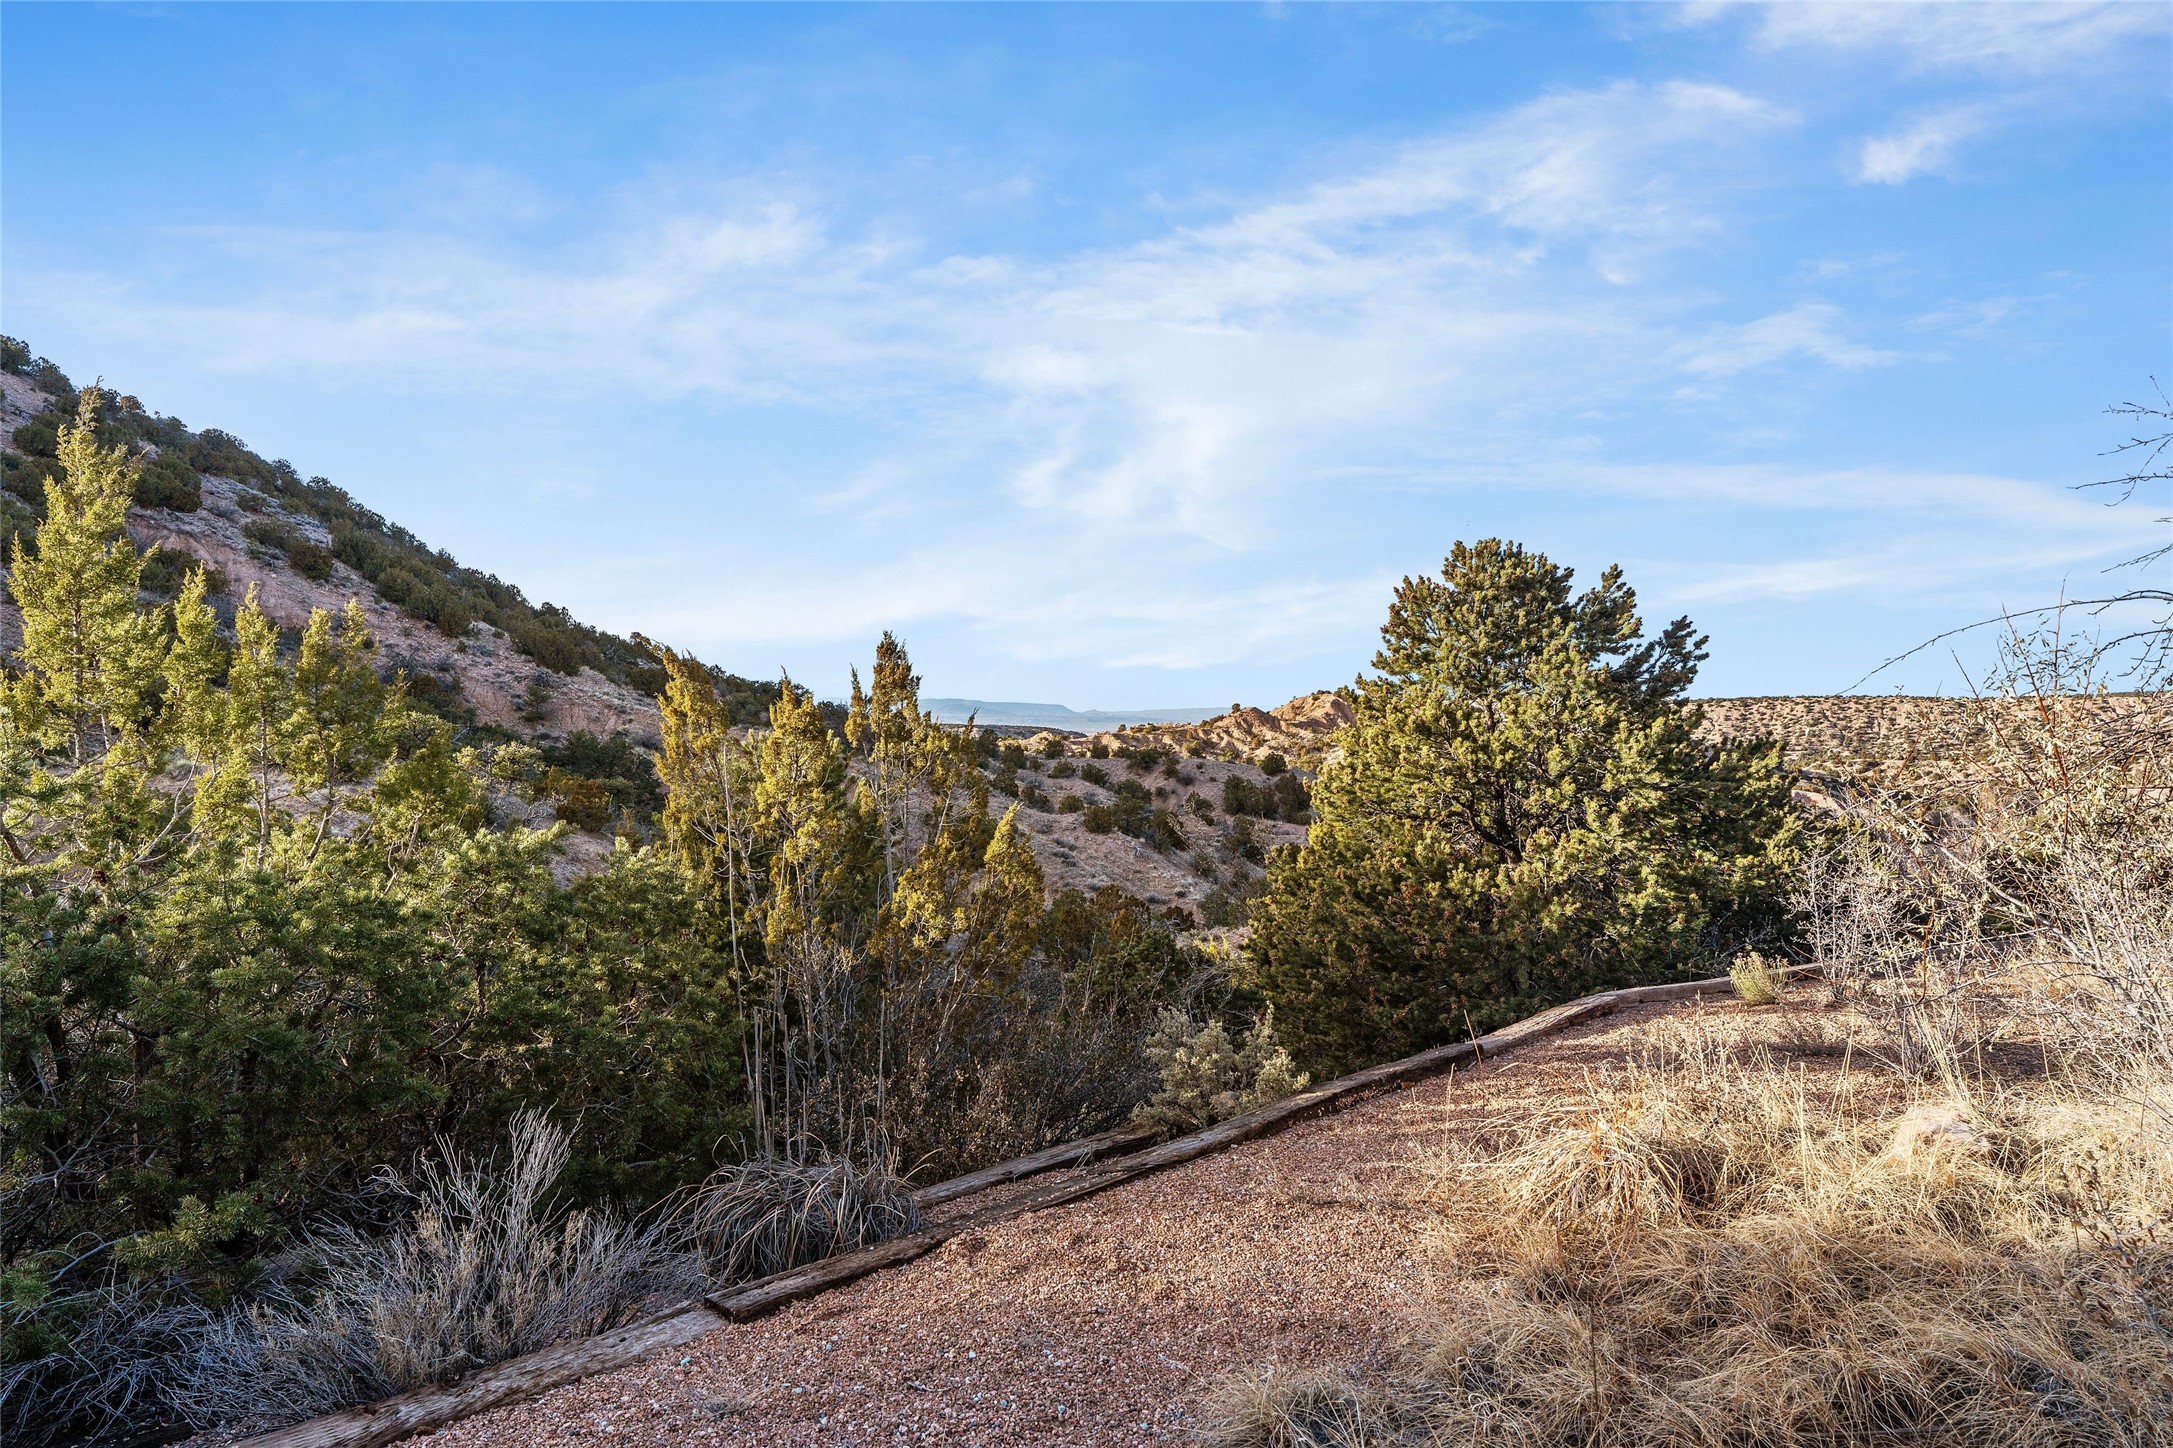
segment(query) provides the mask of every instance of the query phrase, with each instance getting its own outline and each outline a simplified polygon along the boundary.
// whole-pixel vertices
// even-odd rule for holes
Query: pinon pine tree
[[[1619,568],[1573,596],[1570,571],[1513,543],[1456,544],[1439,577],[1407,578],[1395,593],[1372,675],[1357,680],[1354,721],[1315,787],[1310,842],[1272,860],[1267,894],[1255,908],[1248,967],[1299,1060],[1318,1070],[1338,1070],[1439,1044],[1588,990],[1678,975],[1726,942],[1776,925],[1795,852],[1786,783],[1773,750],[1711,745],[1696,738],[1697,709],[1683,698],[1705,653],[1687,618],[1647,639]]]

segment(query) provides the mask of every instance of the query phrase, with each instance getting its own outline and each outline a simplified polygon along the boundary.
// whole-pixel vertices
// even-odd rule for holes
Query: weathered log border
[[[1275,1131],[1307,1116],[1377,1090],[1423,1077],[1468,1058],[1483,1058],[1548,1037],[1625,1005],[1729,992],[1732,983],[1720,978],[1602,992],[1552,1008],[1490,1034],[1353,1073],[1184,1137],[1139,1151],[1154,1135],[1130,1127],[1073,1142],[923,1189],[914,1196],[921,1205],[933,1205],[1075,1164],[1082,1170],[865,1250],[842,1255],[689,1302],[629,1326],[485,1368],[449,1386],[429,1388],[307,1421],[244,1440],[234,1448],[374,1448],[633,1363],[644,1356],[922,1256],[961,1234],[1090,1196],[1131,1180]]]
[[[916,1205],[927,1208],[987,1189],[1068,1165],[1084,1165],[1092,1160],[1124,1155],[1157,1140],[1161,1134],[1158,1129],[1127,1126],[1054,1147],[923,1188],[911,1194]]]

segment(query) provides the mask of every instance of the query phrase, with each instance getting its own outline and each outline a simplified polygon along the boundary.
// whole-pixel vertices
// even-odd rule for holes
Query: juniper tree
[[[142,763],[163,648],[158,619],[136,607],[144,560],[124,530],[137,467],[119,446],[100,446],[96,431],[103,394],[88,387],[81,394],[76,422],[60,431],[58,453],[62,471],[46,487],[47,515],[31,551],[18,536],[12,550],[9,587],[23,611],[22,671],[9,691],[9,707],[18,726],[76,766],[88,764],[117,748],[130,763]]]
[[[943,727],[918,707],[918,682],[904,648],[885,635],[867,689],[856,674],[842,735],[828,726],[822,706],[785,680],[764,728],[733,735],[709,669],[659,647],[668,674],[657,768],[669,794],[663,822],[674,849],[708,884],[733,942],[741,1002],[751,1022],[747,1070],[764,1150],[841,1149],[873,1132],[940,1149],[945,1116],[976,1088],[978,1046],[994,1020],[1020,1008],[1020,979],[1034,953],[1042,918],[1043,878],[1012,812],[994,820],[972,735]]]
[[[1356,681],[1353,722],[1313,789],[1310,841],[1271,859],[1267,895],[1255,906],[1248,964],[1295,1053],[1315,1069],[1335,1070],[1439,1044],[1591,989],[1677,975],[1727,937],[1760,931],[1780,919],[1795,834],[1775,750],[1713,745],[1697,739],[1698,709],[1685,701],[1706,644],[1685,618],[1645,638],[1632,591],[1614,567],[1594,587],[1573,595],[1571,571],[1515,544],[1487,540],[1455,546],[1438,577],[1407,578],[1395,592],[1372,673]]]

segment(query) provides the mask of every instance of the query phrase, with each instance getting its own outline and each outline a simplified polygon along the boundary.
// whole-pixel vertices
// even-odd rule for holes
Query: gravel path
[[[1420,1083],[1072,1204],[966,1236],[905,1267],[877,1274],[751,1323],[729,1325],[679,1350],[441,1430],[432,1448],[540,1448],[568,1444],[1150,1444],[1186,1438],[1203,1389],[1230,1372],[1351,1360],[1393,1345],[1412,1312],[1440,1291],[1418,1253],[1428,1213],[1414,1203],[1425,1173],[1415,1168],[1444,1138],[1558,1094],[1633,1045],[1641,1027],[1668,1006],[1624,1011],[1495,1063]]]

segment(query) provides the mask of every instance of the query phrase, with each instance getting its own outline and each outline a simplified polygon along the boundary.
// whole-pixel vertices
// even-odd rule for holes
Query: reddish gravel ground
[[[1227,1374],[1355,1359],[1393,1345],[1413,1313],[1444,1291],[1422,1258],[1424,1160],[1451,1134],[1579,1092],[1593,1071],[1631,1052],[1657,1016],[1692,1006],[1628,1010],[1491,1064],[1427,1081],[1079,1202],[956,1239],[932,1256],[824,1294],[757,1322],[729,1325],[676,1351],[441,1430],[432,1448],[540,1448],[568,1444],[1147,1444],[1187,1438],[1203,1392]],[[1763,1035],[1745,1009],[1731,1002],[1697,1008]]]

